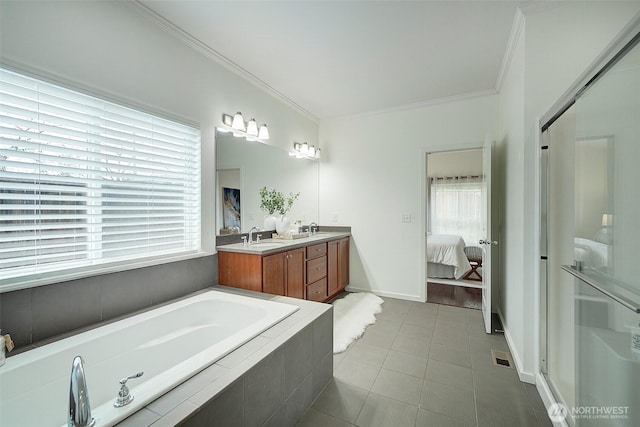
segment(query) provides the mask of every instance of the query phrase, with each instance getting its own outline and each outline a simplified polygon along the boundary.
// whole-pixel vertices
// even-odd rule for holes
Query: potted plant
[[[276,221],[276,229],[279,234],[283,234],[289,231],[291,224],[291,222],[289,218],[284,215],[291,209],[294,202],[299,196],[299,192],[295,194],[291,192],[288,198],[285,199],[284,195],[281,193],[279,195],[283,203],[279,206],[279,213],[282,215]]]
[[[264,230],[275,230],[276,220],[274,213],[280,211],[280,207],[284,205],[284,198],[281,193],[272,188],[263,187],[259,192],[261,199],[260,209],[266,212],[267,214],[264,219]]]
[[[265,217],[264,226],[265,230],[271,230],[275,229],[280,234],[286,233],[290,227],[290,221],[285,215],[291,208],[293,204],[298,197],[300,193],[291,193],[286,199],[283,193],[272,188],[263,187],[259,192],[261,197],[261,201],[260,208],[269,214]],[[280,219],[274,216],[277,211],[280,215]]]

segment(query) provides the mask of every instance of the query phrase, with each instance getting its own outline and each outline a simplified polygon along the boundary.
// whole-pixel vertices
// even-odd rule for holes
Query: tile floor
[[[480,311],[448,306],[384,298],[385,302],[375,324],[368,327],[363,337],[351,344],[345,352],[334,356],[334,378],[313,404],[298,425],[303,427],[390,426],[493,426],[551,426],[543,404],[534,386],[520,382],[515,370],[492,365],[491,349],[509,351],[503,335],[485,335]]]

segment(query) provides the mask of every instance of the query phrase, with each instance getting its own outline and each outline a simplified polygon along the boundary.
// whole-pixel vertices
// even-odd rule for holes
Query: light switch
[[[336,222],[338,222],[338,213],[336,212],[332,212],[331,215],[331,221],[335,223]]]

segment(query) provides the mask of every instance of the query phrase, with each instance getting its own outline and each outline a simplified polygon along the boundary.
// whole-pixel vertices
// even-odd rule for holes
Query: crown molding
[[[478,91],[431,99],[414,103],[404,104],[377,110],[373,110],[364,112],[331,117],[323,118],[323,120],[335,120],[350,119],[370,116],[397,112],[434,106],[444,104],[463,101],[483,97],[499,94],[495,89],[487,89]]]
[[[191,48],[202,54],[237,75],[241,77],[288,105],[307,118],[315,123],[319,123],[319,118],[315,115],[244,68],[235,63],[206,44],[182,29],[137,0],[132,1],[120,0],[120,3],[130,8],[146,18],[150,20],[163,30],[181,41]]]
[[[523,32],[526,20],[525,16],[520,7],[516,9],[516,11],[512,25],[511,31],[509,37],[501,65],[496,82],[495,88],[496,92],[500,92],[502,88],[503,80],[509,69],[514,55],[517,44]]]

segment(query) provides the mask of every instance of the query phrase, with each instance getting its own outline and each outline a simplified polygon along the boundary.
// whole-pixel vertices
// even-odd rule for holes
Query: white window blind
[[[174,122],[5,70],[0,68],[0,280],[54,271],[196,251],[200,249],[200,134],[198,129]]]

